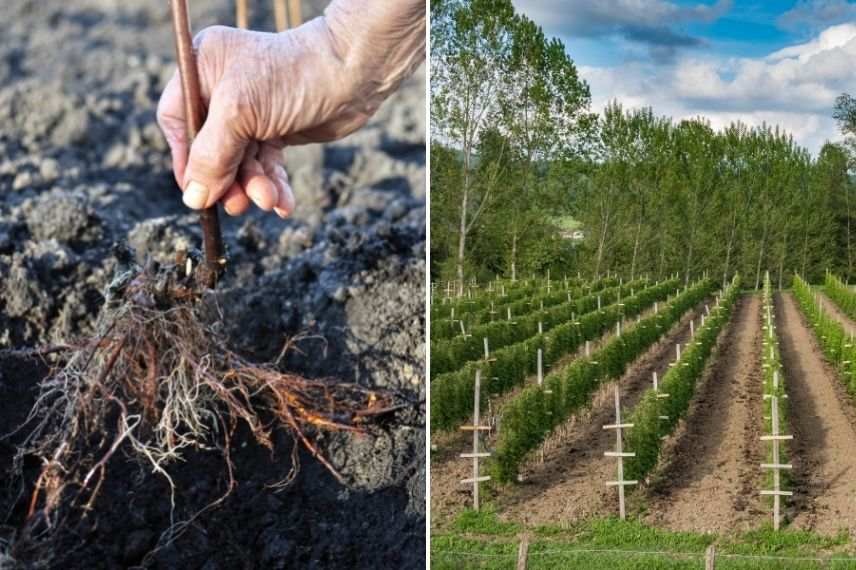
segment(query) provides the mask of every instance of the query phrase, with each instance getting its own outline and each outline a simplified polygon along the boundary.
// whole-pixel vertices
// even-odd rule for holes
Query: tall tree
[[[576,68],[560,40],[546,38],[541,28],[524,16],[517,16],[513,30],[511,56],[509,61],[510,81],[499,97],[502,125],[522,160],[522,172],[520,194],[509,214],[509,229],[511,242],[510,261],[510,273],[512,280],[516,279],[520,244],[527,231],[539,228],[537,221],[538,202],[533,183],[540,175],[538,167],[573,150],[579,132],[588,128],[591,118],[588,112],[590,97],[589,87],[578,75]]]
[[[454,193],[458,217],[457,231],[456,276],[463,287],[467,238],[488,202],[491,187],[485,187],[481,195],[474,195],[474,152],[479,142],[481,133],[497,109],[496,104],[499,95],[503,90],[511,55],[512,35],[515,18],[510,0],[446,0],[432,4],[431,25],[431,111],[432,139],[461,151],[460,191]]]

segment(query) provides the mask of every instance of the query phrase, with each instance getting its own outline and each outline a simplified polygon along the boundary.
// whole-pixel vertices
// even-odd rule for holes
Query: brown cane
[[[190,145],[202,127],[204,120],[200,83],[192,43],[187,0],[170,0],[175,35],[176,53],[181,81],[185,111],[188,145]],[[200,274],[203,285],[208,288],[214,288],[225,267],[224,248],[220,228],[217,205],[201,210],[200,221],[202,227],[206,270]]]

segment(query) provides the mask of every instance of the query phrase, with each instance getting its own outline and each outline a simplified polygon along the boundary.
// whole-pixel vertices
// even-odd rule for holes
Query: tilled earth
[[[256,213],[237,219],[223,218],[231,271],[218,293],[232,348],[259,362],[275,358],[287,337],[307,334],[282,367],[313,377],[331,377],[399,391],[414,405],[372,436],[325,435],[319,446],[347,481],[342,486],[312,458],[303,453],[297,482],[279,493],[267,487],[290,472],[291,439],[281,433],[273,455],[258,447],[247,433],[240,432],[232,450],[239,486],[221,505],[197,516],[171,544],[161,534],[173,522],[183,521],[223,494],[226,470],[215,452],[194,452],[173,469],[177,490],[173,511],[167,481],[123,459],[114,459],[95,508],[82,522],[59,530],[54,542],[39,549],[16,549],[35,465],[23,482],[7,471],[18,435],[0,441],[0,567],[113,568],[140,566],[155,568],[423,567],[425,550],[424,441],[424,264],[425,240],[424,71],[420,71],[381,110],[365,129],[338,143],[285,149],[286,162],[299,206],[288,221]],[[167,147],[155,123],[156,99],[173,70],[171,26],[166,2],[143,0],[79,0],[73,3],[10,0],[0,50],[0,350],[44,346],[90,334],[117,262],[110,253],[114,243],[129,243],[141,261],[148,256],[167,260],[180,244],[199,245],[197,218],[183,207],[171,174]],[[33,403],[35,385],[46,371],[39,362],[8,356],[0,357],[0,434],[16,429]],[[232,1],[192,2],[194,28],[234,21]],[[251,2],[254,28],[271,30],[273,19],[270,2]],[[306,18],[319,14],[324,3],[303,3]]]

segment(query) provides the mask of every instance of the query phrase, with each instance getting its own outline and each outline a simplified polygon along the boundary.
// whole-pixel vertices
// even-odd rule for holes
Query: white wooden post
[[[481,371],[477,369],[476,373],[474,391],[474,403],[473,424],[470,426],[461,426],[461,430],[473,432],[473,439],[472,452],[459,454],[461,458],[472,458],[472,477],[461,480],[461,484],[472,484],[473,490],[473,502],[475,510],[479,510],[480,506],[479,499],[479,483],[490,480],[490,476],[481,476],[479,470],[479,460],[490,456],[490,452],[480,452],[479,447],[480,431],[489,431],[491,427],[480,425],[480,387]]]
[[[782,491],[781,486],[780,471],[783,469],[792,469],[792,464],[781,464],[780,459],[780,441],[793,439],[793,435],[779,435],[778,397],[774,395],[765,395],[765,399],[769,399],[771,404],[772,434],[768,436],[762,436],[761,441],[771,441],[772,446],[773,463],[769,464],[761,464],[762,469],[769,469],[773,470],[773,490],[762,490],[760,495],[772,495],[774,500],[773,517],[774,529],[779,531],[781,520],[781,496],[793,496],[792,491]]]
[[[543,389],[544,376],[543,375],[543,353],[540,347],[537,351],[537,385]],[[542,444],[540,452],[540,461],[543,465],[547,441],[546,439]],[[543,393],[547,396],[551,395],[552,391],[544,388]],[[552,415],[552,412],[548,410],[546,415]]]
[[[635,452],[626,452],[623,450],[622,429],[632,428],[633,424],[621,424],[619,387],[616,384],[614,393],[615,413],[616,415],[615,424],[603,426],[603,429],[612,429],[616,430],[616,450],[612,452],[608,451],[603,454],[607,457],[616,457],[618,462],[617,469],[617,481],[606,481],[606,486],[617,486],[619,494],[619,513],[622,520],[626,519],[625,498],[624,486],[637,485],[638,481],[624,479],[624,470],[623,461],[625,457],[635,457]]]
[[[680,343],[676,343],[676,360],[668,365],[670,366],[670,367],[678,365],[680,361],[681,357],[681,348]]]
[[[543,335],[543,324],[540,320],[538,323],[538,333],[539,335]]]
[[[658,400],[665,399],[669,397],[669,393],[660,392],[658,381],[658,375],[655,370],[653,373],[653,387],[655,394],[655,398]],[[669,419],[669,416],[665,415],[658,415],[658,422]],[[665,439],[666,437],[664,434],[660,439]]]
[[[493,362],[497,359],[493,358],[490,358],[489,347],[489,342],[488,337],[483,337],[484,351],[484,358],[485,362]]]
[[[467,334],[465,328],[463,320],[459,320],[460,330],[461,328],[461,333],[464,338],[467,338],[471,336],[470,334]]]

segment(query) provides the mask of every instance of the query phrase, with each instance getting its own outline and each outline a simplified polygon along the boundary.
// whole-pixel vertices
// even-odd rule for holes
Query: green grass
[[[501,522],[490,508],[480,513],[465,510],[454,522],[451,533],[433,534],[431,543],[432,569],[456,569],[479,568],[500,570],[516,568],[517,550],[521,535],[525,530],[530,536],[528,569],[562,568],[623,570],[694,569],[703,568],[704,554],[708,546],[715,543],[717,551],[717,569],[736,570],[763,569],[812,569],[817,568],[856,569],[856,558],[850,558],[854,548],[845,531],[834,537],[821,536],[806,531],[788,530],[777,532],[768,527],[744,533],[726,536],[661,530],[636,521],[621,521],[615,518],[595,519],[566,528],[547,526],[527,528],[517,524]]]
[[[478,511],[471,509],[466,509],[459,514],[454,521],[452,527],[456,532],[463,533],[499,535],[515,535],[522,530],[522,526],[516,523],[501,522],[492,507],[489,505]]]

